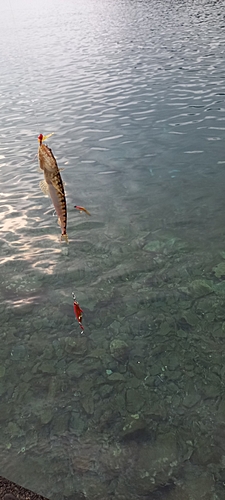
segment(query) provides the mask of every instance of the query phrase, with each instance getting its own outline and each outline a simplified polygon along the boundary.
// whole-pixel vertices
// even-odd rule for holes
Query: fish
[[[80,306],[78,302],[74,293],[72,291],[72,296],[74,301],[73,305],[74,309],[74,313],[82,331],[83,333],[84,329],[84,328],[82,324],[83,312],[83,311]]]
[[[84,207],[76,205],[73,207],[81,212],[83,211],[84,212],[88,215],[91,216],[90,212]]]
[[[61,169],[59,169],[55,158],[51,149],[46,145],[42,143],[53,134],[51,134],[44,136],[41,133],[38,137],[39,144],[38,153],[39,165],[44,174],[44,180],[40,182],[40,187],[44,194],[50,196],[51,199],[58,217],[58,222],[61,228],[61,241],[68,243],[67,226],[67,208],[64,187],[60,172]]]

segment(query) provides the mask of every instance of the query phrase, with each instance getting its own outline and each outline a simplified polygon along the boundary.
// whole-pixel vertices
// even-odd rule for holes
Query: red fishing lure
[[[80,306],[78,302],[74,293],[72,293],[73,298],[74,302],[73,305],[74,309],[74,313],[82,331],[83,333],[84,329],[84,328],[82,324],[83,312],[83,311]]]

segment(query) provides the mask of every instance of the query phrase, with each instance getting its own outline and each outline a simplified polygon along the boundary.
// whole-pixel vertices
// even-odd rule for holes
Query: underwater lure
[[[74,293],[72,291],[72,296],[74,301],[73,305],[74,309],[74,313],[82,331],[83,333],[84,329],[84,328],[82,324],[83,312],[83,311],[80,306],[78,302]]]
[[[88,215],[91,216],[90,212],[84,207],[76,205],[73,207],[81,212],[83,211],[84,212]]]

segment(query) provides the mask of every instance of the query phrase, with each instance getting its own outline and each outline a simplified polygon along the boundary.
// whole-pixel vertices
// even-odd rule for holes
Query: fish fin
[[[43,136],[42,141],[44,141],[50,137],[54,134],[54,133],[54,132],[47,135]]]
[[[44,194],[49,196],[49,190],[47,182],[45,180],[41,180],[43,181],[40,181],[39,185],[43,193]]]
[[[68,236],[67,234],[61,234],[61,241],[64,241],[68,244],[69,243]]]

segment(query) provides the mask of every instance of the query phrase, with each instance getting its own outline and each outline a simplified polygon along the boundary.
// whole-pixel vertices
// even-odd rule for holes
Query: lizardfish
[[[67,222],[67,212],[66,201],[63,183],[57,163],[55,158],[51,150],[47,145],[43,144],[43,141],[47,139],[51,134],[47,136],[40,134],[38,137],[39,145],[38,152],[39,164],[40,168],[44,173],[44,180],[40,182],[40,186],[44,194],[49,195],[53,203],[55,209],[58,216],[58,222],[61,228],[61,240],[68,242],[68,238],[66,230]]]

